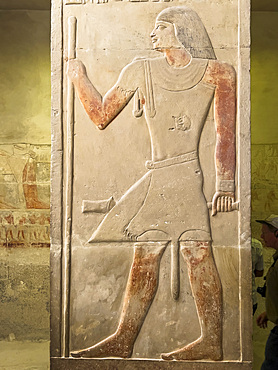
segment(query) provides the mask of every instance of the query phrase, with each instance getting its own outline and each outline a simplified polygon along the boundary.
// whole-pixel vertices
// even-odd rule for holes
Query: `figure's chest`
[[[169,133],[173,133],[179,131],[183,132],[184,134],[189,131],[198,131],[202,127],[214,96],[214,88],[206,84],[201,82],[197,85],[189,89],[178,91],[169,90],[164,88],[159,81],[156,80],[154,75],[152,89],[148,95],[146,92],[147,99],[152,101],[152,112],[146,105],[146,114],[150,126],[155,126],[159,125],[160,130],[165,130]]]

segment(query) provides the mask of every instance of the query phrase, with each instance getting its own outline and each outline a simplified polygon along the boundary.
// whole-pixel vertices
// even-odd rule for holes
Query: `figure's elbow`
[[[112,120],[112,119],[106,116],[106,115],[104,116],[102,115],[99,120],[98,120],[96,125],[99,130],[103,130],[109,125]]]
[[[105,123],[101,123],[97,125],[97,128],[100,130],[104,130],[105,129],[107,125],[103,124]]]
[[[90,107],[90,108],[87,112],[88,115],[93,124],[100,130],[102,130],[106,128],[109,123],[109,121],[106,116],[104,112],[102,112],[102,109],[93,107],[94,108]]]

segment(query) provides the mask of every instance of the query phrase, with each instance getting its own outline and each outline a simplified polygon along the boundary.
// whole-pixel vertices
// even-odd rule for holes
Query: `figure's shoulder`
[[[236,75],[236,72],[233,66],[230,64],[229,63],[217,60],[213,60],[211,58],[208,62],[207,74],[209,74],[209,75],[221,78],[222,77],[235,79]]]
[[[140,71],[143,71],[144,67],[144,61],[148,59],[147,58],[141,57],[137,57],[132,60],[132,61],[125,65],[121,72],[121,75],[126,74],[140,74]]]
[[[148,64],[155,65],[153,64],[158,64],[165,60],[165,57],[157,57],[153,58],[147,57],[135,57],[129,65],[130,66],[139,66],[144,67],[144,65]]]
[[[133,76],[137,78],[140,76],[144,76],[145,74],[146,69],[147,67],[147,70],[149,65],[154,66],[160,63],[163,58],[160,57],[158,58],[138,57],[136,57],[122,69],[121,73],[121,77],[125,75]]]
[[[209,60],[208,63],[207,69],[204,77],[204,81],[209,83],[215,86],[230,86],[234,91],[236,87],[236,73],[234,68],[231,64],[224,62],[216,60]]]
[[[151,60],[150,58],[142,57],[136,57],[129,63],[125,65],[123,69],[122,69],[117,82],[117,85],[121,85],[125,89],[129,89],[133,90],[144,85],[146,70],[146,63],[147,63]]]

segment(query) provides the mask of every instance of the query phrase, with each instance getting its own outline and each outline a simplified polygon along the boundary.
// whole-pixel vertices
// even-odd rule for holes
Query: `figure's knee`
[[[179,240],[182,244],[182,242],[186,243],[190,241],[195,242],[199,242],[197,243],[203,242],[207,242],[211,241],[211,236],[210,232],[204,230],[198,229],[194,229],[196,230],[188,230],[182,233],[179,238]]]
[[[211,241],[195,241],[189,240],[191,241],[181,241],[180,243],[180,247],[181,253],[186,261],[187,262],[191,264],[193,266],[205,261],[205,260],[212,259],[211,245]]]
[[[145,262],[151,263],[153,262],[160,261],[161,258],[165,250],[167,245],[169,242],[168,241],[160,242],[156,241],[152,242],[148,241],[144,242],[143,241],[141,242],[136,242],[134,249],[134,260],[141,260]]]

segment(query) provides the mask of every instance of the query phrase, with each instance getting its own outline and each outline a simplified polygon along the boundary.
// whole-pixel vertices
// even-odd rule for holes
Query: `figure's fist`
[[[232,192],[226,192],[220,191],[222,192],[216,192],[213,197],[212,202],[212,216],[216,215],[218,211],[219,212],[230,212],[237,208],[238,204],[234,203],[235,197],[234,193]]]
[[[69,59],[67,63],[67,74],[70,79],[74,82],[77,79],[86,74],[86,69],[84,65],[80,60],[76,59]]]

